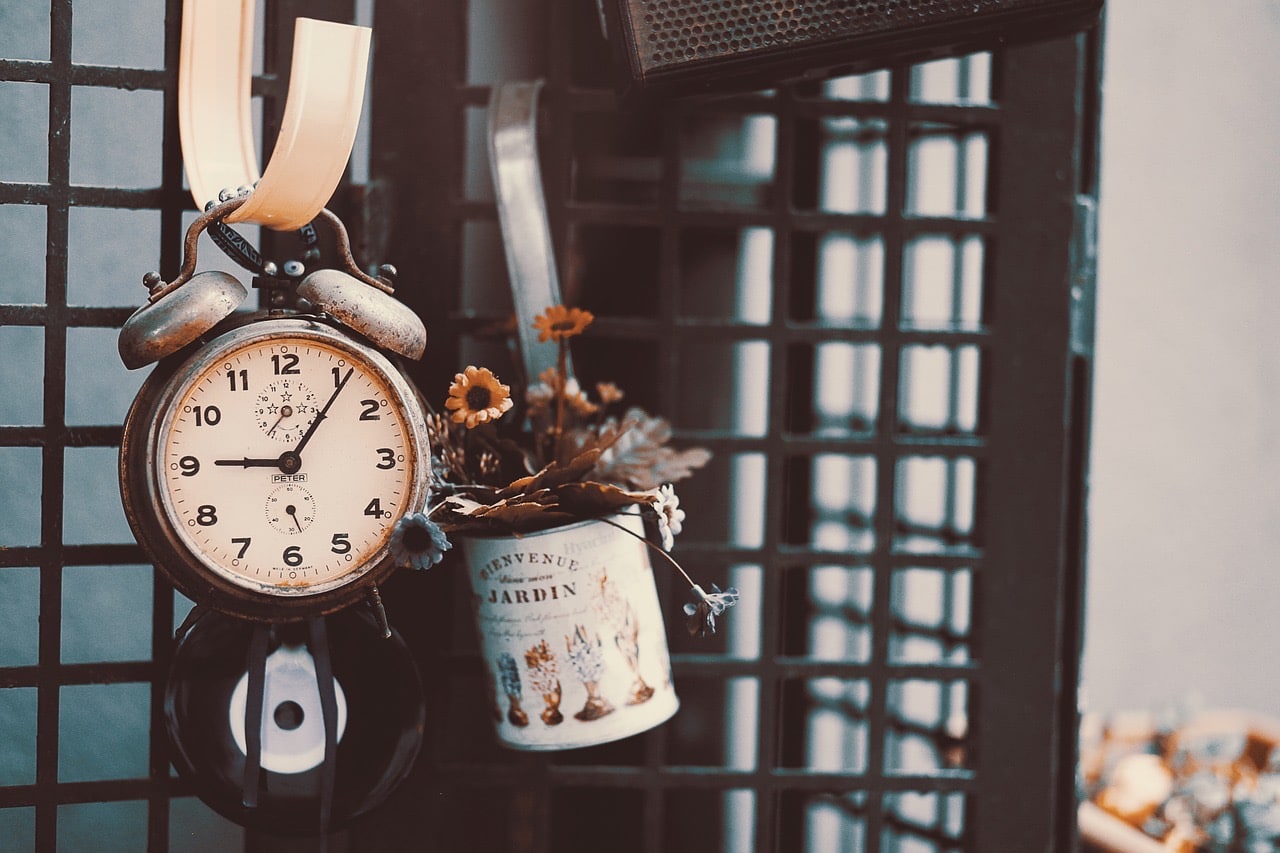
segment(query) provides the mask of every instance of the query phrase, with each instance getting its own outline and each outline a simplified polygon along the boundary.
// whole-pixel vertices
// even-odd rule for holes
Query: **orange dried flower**
[[[603,405],[607,406],[620,401],[624,398],[624,393],[614,382],[599,382],[596,386],[597,392]]]
[[[548,307],[545,313],[536,317],[533,325],[539,332],[539,342],[554,341],[558,343],[582,333],[594,319],[594,314],[583,309],[566,307],[562,305]]]
[[[489,369],[467,366],[463,372],[457,374],[449,389],[449,396],[444,406],[453,412],[451,417],[454,423],[464,423],[468,429],[486,422],[495,421],[513,406],[509,386],[502,384]]]

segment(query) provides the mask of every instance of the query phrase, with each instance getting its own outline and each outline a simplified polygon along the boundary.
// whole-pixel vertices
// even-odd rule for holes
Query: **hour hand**
[[[279,467],[280,463],[279,457],[267,459],[263,458],[251,458],[246,457],[238,459],[223,459],[215,460],[214,464],[218,466],[225,466],[249,468],[250,467]]]

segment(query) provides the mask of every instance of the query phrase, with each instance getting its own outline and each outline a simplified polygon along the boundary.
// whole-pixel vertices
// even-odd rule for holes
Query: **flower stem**
[[[437,488],[440,491],[447,489],[453,492],[487,491],[492,493],[498,490],[494,487],[481,484],[443,484]],[[427,509],[424,514],[430,519],[435,513],[448,504],[450,498],[446,498]]]
[[[689,575],[667,552],[644,536],[608,518],[598,516],[596,520],[610,525],[634,537],[661,556],[679,573],[692,588],[700,588]]]
[[[564,411],[566,399],[568,375],[567,365],[568,343],[566,339],[562,338],[558,341],[557,366],[557,371],[559,379],[556,398],[554,449],[553,461],[560,462],[563,442],[563,431]]]
[[[447,504],[449,499],[446,498],[428,509],[425,513],[425,515],[429,520],[432,515]]]

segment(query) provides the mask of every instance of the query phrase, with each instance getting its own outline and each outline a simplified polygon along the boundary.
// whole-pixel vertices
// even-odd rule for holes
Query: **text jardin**
[[[576,596],[576,583],[567,583],[546,587],[537,587],[522,589],[491,589],[488,602],[492,604],[523,604],[561,600]]]

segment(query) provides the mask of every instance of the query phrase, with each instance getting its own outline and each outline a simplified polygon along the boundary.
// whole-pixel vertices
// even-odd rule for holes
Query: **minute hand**
[[[326,416],[328,411],[339,395],[355,369],[349,368],[347,372],[338,383],[332,395],[316,416],[302,436],[298,444],[293,450],[294,455],[300,455],[302,451]]]

